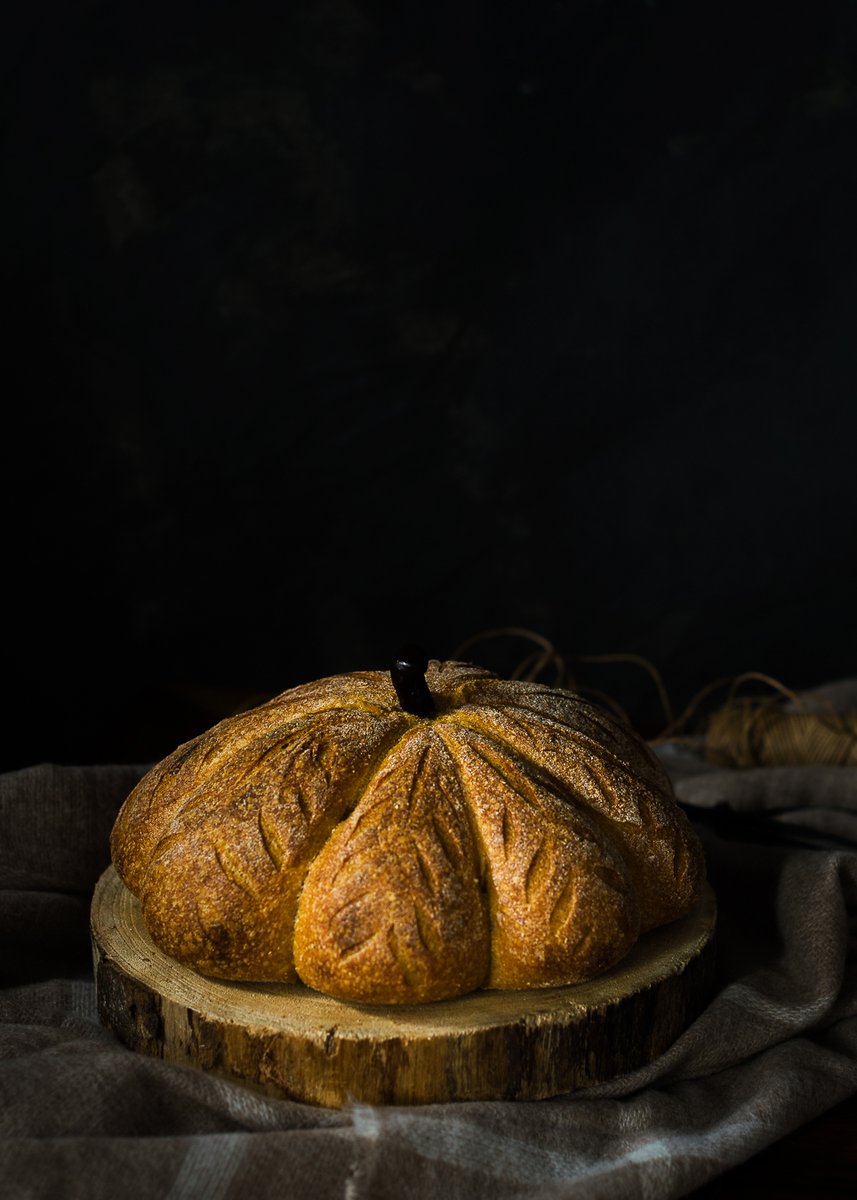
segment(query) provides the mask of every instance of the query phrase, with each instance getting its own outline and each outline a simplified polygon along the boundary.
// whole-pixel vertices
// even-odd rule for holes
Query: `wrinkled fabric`
[[[693,747],[658,747],[703,843],[719,907],[717,975],[712,997],[702,1014],[661,1058],[628,1076],[576,1093],[540,1102],[486,1102],[389,1108],[360,1104],[338,1111],[264,1097],[239,1084],[131,1052],[98,1023],[88,937],[88,910],[94,883],[109,861],[108,836],[119,805],[145,766],[34,767],[0,776],[0,1176],[8,1200],[38,1197],[215,1200],[230,1197],[344,1197],[350,1200],[521,1198],[683,1196],[857,1091],[857,771],[848,768],[792,767],[731,771],[710,768]]]

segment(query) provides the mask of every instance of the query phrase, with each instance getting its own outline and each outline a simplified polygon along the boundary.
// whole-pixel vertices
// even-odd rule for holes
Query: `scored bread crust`
[[[426,676],[436,715],[421,718],[402,710],[388,674],[356,671],[292,689],[255,709],[227,719],[154,766],[124,802],[111,835],[111,856],[122,881],[140,899],[146,927],[162,951],[203,974],[236,980],[296,981],[346,1000],[380,1004],[417,1003],[460,995],[479,988],[529,988],[576,983],[600,973],[624,957],[642,931],[681,917],[699,897],[706,871],[699,841],[674,799],[667,774],[643,740],[605,711],[577,695],[535,683],[505,681],[472,664],[430,662]]]

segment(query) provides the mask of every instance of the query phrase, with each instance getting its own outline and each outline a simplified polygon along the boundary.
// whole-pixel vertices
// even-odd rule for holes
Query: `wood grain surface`
[[[98,1004],[102,1021],[134,1050],[241,1079],[271,1094],[337,1107],[351,1100],[399,1104],[485,1099],[541,1099],[600,1082],[649,1062],[671,1044],[707,1001],[713,972],[716,905],[711,889],[684,919],[647,934],[621,964],[596,980],[571,987],[523,991],[479,991],[455,1000],[415,1006],[373,1006],[344,1003],[299,985],[231,983],[203,977],[169,959],[151,942],[137,901],[110,867],[100,879],[93,900],[91,919]]]

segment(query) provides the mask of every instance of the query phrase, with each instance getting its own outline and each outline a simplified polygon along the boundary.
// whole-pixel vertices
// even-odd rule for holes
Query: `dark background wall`
[[[385,665],[401,638],[418,638],[439,658],[480,629],[528,625],[572,656],[626,650],[653,660],[678,706],[710,679],[754,668],[800,687],[857,671],[854,620],[857,224],[857,5],[601,0],[547,4],[456,2],[391,6],[344,0],[289,5],[196,3],[132,5],[82,0],[17,7],[3,45],[4,155],[2,250],[6,302],[2,466],[5,549],[3,672],[11,709],[1,765],[156,758],[251,694],[267,695],[322,673]],[[593,673],[592,683],[613,689],[645,732],[661,715],[645,672]]]

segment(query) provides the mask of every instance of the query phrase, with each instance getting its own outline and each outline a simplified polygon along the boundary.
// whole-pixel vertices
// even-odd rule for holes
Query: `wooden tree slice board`
[[[663,1052],[702,1009],[709,996],[713,973],[716,902],[710,887],[686,918],[645,935],[626,959],[598,979],[574,986],[524,991],[479,991],[458,999],[417,1006],[370,1006],[341,1002],[300,985],[231,983],[201,976],[164,955],[149,938],[138,902],[110,867],[96,885],[91,918],[98,1006],[101,1019],[122,1041],[135,1050],[245,1081],[275,1095],[338,1108],[352,1100],[376,1103],[407,1104],[486,1099],[543,1099],[601,1082],[639,1067]]]

